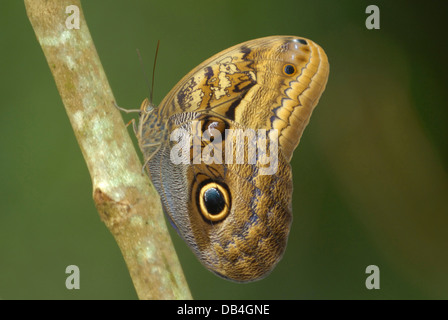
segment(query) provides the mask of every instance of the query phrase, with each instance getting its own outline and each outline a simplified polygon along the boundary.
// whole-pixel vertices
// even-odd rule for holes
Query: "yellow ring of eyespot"
[[[230,210],[230,201],[228,191],[221,185],[214,182],[210,182],[203,186],[202,187],[199,194],[199,202],[200,210],[203,215],[206,219],[214,222],[219,221],[225,218],[229,214]],[[204,195],[206,191],[211,188],[214,188],[219,190],[224,197],[225,205],[221,212],[217,214],[210,214],[208,211],[206,206],[204,202]]]
[[[297,73],[297,69],[296,66],[290,63],[286,63],[288,64],[283,65],[282,71],[284,75],[288,76],[292,76],[296,74]],[[289,66],[291,66],[293,68],[294,72],[290,74],[289,74],[285,72],[285,68]]]

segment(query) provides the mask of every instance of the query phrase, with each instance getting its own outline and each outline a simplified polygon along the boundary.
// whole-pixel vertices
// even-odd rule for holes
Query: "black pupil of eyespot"
[[[285,73],[289,75],[293,74],[295,71],[295,70],[294,66],[290,65],[286,65],[284,69]]]
[[[204,203],[209,214],[214,215],[221,213],[225,206],[226,205],[224,197],[220,190],[216,188],[210,188],[204,192]]]

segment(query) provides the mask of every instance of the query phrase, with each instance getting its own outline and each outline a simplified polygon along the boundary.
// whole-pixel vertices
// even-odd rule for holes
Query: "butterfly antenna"
[[[160,41],[161,40],[158,40],[155,54],[153,68],[152,78],[152,82],[150,96],[150,102],[153,103],[153,95],[154,89],[155,75],[155,71],[157,59],[159,49]]]
[[[155,55],[153,68],[152,77],[152,83],[150,84],[147,76],[145,72],[144,73],[145,68],[143,62],[140,52],[138,48],[136,49],[143,72],[146,84],[147,84],[148,88],[150,88],[150,92],[149,99],[150,104],[154,103],[153,102],[154,83],[155,81],[155,70],[157,59],[159,48],[160,40],[158,40]]]

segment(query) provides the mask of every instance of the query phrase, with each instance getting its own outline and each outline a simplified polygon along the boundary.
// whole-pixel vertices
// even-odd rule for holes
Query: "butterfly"
[[[251,282],[267,276],[281,259],[285,250],[292,221],[292,175],[290,161],[313,111],[326,85],[329,72],[329,63],[324,50],[311,40],[294,36],[271,36],[241,43],[225,50],[204,61],[180,80],[156,108],[146,98],[141,105],[138,125],[134,128],[145,162],[145,167],[160,197],[166,217],[205,267],[219,276],[238,282]]]

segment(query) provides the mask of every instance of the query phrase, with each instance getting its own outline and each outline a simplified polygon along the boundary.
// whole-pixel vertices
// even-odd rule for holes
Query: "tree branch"
[[[141,165],[119,112],[113,105],[114,98],[92,40],[78,0],[25,0],[27,14],[46,57],[92,179],[94,200],[101,218],[116,239],[126,262],[139,298],[144,299],[190,299],[191,295],[169,235],[164,219],[159,198],[148,177],[141,172]],[[76,5],[80,11],[80,29],[67,29],[65,22],[69,15],[65,12],[68,5]]]

